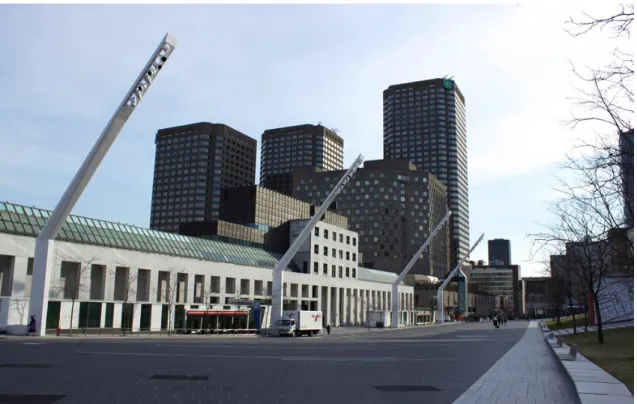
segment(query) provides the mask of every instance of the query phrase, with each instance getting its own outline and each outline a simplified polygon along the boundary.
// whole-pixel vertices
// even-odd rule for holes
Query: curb
[[[549,339],[550,330],[546,327],[544,323],[540,323],[544,339],[549,348],[559,362],[573,384],[575,388],[581,404],[596,404],[602,402],[605,404],[623,404],[634,403],[634,397],[625,385],[584,356],[579,351],[574,361],[564,361],[560,359],[560,348],[553,347]]]

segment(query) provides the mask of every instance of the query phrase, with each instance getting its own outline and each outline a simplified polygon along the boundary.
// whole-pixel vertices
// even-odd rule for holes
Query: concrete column
[[[31,276],[27,276],[28,263],[29,259],[26,257],[15,256],[13,259],[13,268],[12,291],[11,296],[14,298],[22,298],[29,297],[29,293],[31,286]]]
[[[336,286],[335,291],[334,316],[334,326],[340,326],[341,324],[341,288]]]
[[[104,288],[104,297],[105,301],[110,302],[114,301],[115,283],[115,277],[116,265],[105,265]]]
[[[36,239],[36,253],[32,282],[32,289],[30,299],[30,313],[36,316],[36,327],[38,335],[45,336],[45,329],[47,312],[50,290],[50,282],[51,274],[55,269],[55,241],[43,239]]]
[[[194,303],[194,292],[195,278],[195,274],[191,272],[189,272],[188,274],[187,272],[186,293],[186,295],[185,304]]]
[[[155,303],[160,301],[156,299],[159,291],[160,293],[160,288],[158,284],[159,276],[159,271],[154,269],[150,269],[149,286],[149,303]],[[152,322],[152,315],[151,320]]]
[[[327,286],[326,291],[326,292],[323,297],[325,299],[325,303],[326,311],[324,314],[326,319],[327,324],[333,325],[332,322],[333,321],[332,314],[332,295],[331,297],[332,288]]]

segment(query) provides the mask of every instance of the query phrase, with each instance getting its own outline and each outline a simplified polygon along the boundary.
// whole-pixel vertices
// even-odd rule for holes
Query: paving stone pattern
[[[573,385],[549,347],[545,342],[537,322],[530,322],[529,327],[520,341],[496,363],[462,395],[453,404],[579,404],[579,400]]]

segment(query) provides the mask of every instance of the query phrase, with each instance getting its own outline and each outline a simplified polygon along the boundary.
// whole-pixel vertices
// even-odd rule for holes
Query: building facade
[[[528,277],[523,279],[525,282],[525,290],[526,314],[532,317],[550,317],[553,313],[554,305],[551,298],[551,277]]]
[[[488,261],[490,265],[511,265],[511,244],[510,240],[502,239],[495,239],[491,240],[488,240]]]
[[[347,217],[349,222],[349,229],[359,234],[359,247],[364,266],[400,273],[447,212],[446,187],[434,176],[427,172],[417,171],[415,166],[406,160],[376,160],[365,162],[335,201],[333,210]],[[324,172],[315,168],[307,168],[294,171],[294,197],[315,204],[321,203],[345,173],[345,170]],[[445,225],[413,268],[411,273],[441,277],[449,271],[448,226]]]
[[[469,216],[468,160],[465,105],[465,98],[455,82],[450,79],[434,79],[390,86],[383,93],[384,119],[384,159],[408,159],[414,163],[419,170],[431,172],[447,186],[448,204],[453,213],[450,220],[451,256],[450,266],[454,267],[468,252],[470,247]]]
[[[503,311],[509,314],[521,316],[525,314],[523,301],[521,292],[520,273],[520,269],[518,265],[499,266],[476,266],[465,270],[470,285],[480,291],[485,292],[495,297],[495,305],[497,311]]]
[[[238,302],[244,300],[258,300],[265,306],[262,324],[267,328],[272,291],[272,269],[282,256],[261,249],[161,232],[71,215],[51,249],[52,259],[46,329],[54,333],[57,327],[119,332],[121,328],[146,332],[186,328],[196,331],[205,328],[252,328],[247,307]],[[284,274],[284,310],[300,309],[323,310],[326,321],[333,326],[364,324],[366,310],[390,310],[392,282],[397,278],[395,274],[358,267],[355,276],[341,278],[312,273],[299,273],[288,267]],[[28,319],[35,238],[51,211],[0,202],[0,327],[21,327],[22,333]],[[399,285],[402,324],[413,324],[413,287]],[[229,315],[246,317],[240,323],[226,321]],[[207,312],[207,322],[202,322],[201,311]]]
[[[292,197],[292,174],[295,169],[310,166],[317,167],[326,171],[339,170],[343,169],[343,154],[344,144],[343,139],[332,130],[328,129],[321,125],[314,125],[307,124],[302,125],[266,130],[262,136],[260,178],[260,185],[264,187]]]
[[[221,189],[225,187],[252,185],[255,178],[257,141],[226,125],[203,122],[158,130],[156,137],[156,150],[150,225],[152,229],[178,233],[180,223],[185,222],[217,219],[219,213]]]
[[[303,273],[311,273],[317,275],[343,279],[356,279],[359,263],[358,242],[357,244],[358,234],[321,221],[302,245],[294,259],[297,266],[301,268]],[[290,244],[294,242],[310,220],[294,220],[290,225]]]

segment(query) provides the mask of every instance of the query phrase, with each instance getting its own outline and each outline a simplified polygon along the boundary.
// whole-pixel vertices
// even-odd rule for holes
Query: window
[[[332,277],[336,277],[336,265],[332,265]]]
[[[324,262],[323,267],[323,274],[326,275],[328,274],[328,264],[325,264]]]
[[[339,242],[342,243],[343,243],[343,234],[339,234]]]
[[[352,268],[352,277],[354,277],[355,279],[356,275],[356,268]]]
[[[356,255],[354,252],[352,255],[352,261],[357,262]]]
[[[314,247],[314,252],[315,254],[319,254],[319,246],[315,244]]]
[[[353,246],[356,246],[357,244],[357,240],[354,236],[352,239]]]
[[[325,239],[329,239],[329,232],[328,230],[324,230],[324,237]]]
[[[324,247],[324,253],[323,251],[324,256],[328,256],[328,247]]]
[[[319,234],[320,231],[319,227],[315,227],[314,230],[314,234],[315,236],[319,236],[320,232]]]
[[[350,243],[350,236],[346,236],[346,244],[349,245]]]
[[[346,277],[349,277],[350,275],[350,268],[348,267],[346,267]]]
[[[333,248],[332,251],[332,257],[336,258],[336,249]]]
[[[339,278],[342,278],[343,276],[343,267],[341,266],[339,266]]]
[[[337,241],[337,234],[336,232],[332,232],[332,237],[333,241]]]

